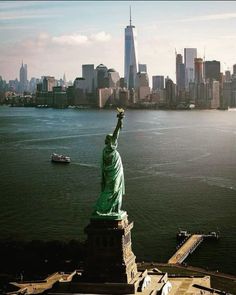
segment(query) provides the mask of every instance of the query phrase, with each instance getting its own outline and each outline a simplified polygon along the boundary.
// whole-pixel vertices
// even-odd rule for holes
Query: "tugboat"
[[[52,162],[63,163],[70,163],[71,160],[69,156],[61,155],[54,153],[51,155],[51,160]]]

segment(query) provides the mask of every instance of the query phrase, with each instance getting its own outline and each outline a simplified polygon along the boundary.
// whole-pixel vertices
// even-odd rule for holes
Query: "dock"
[[[175,264],[182,263],[187,257],[190,254],[197,248],[199,244],[203,241],[204,235],[198,234],[194,234],[189,237],[177,251],[168,261],[169,264]]]

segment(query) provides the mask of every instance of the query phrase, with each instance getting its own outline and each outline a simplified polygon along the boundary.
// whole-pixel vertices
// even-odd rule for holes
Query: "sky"
[[[119,72],[120,76],[124,76],[124,29],[129,23],[129,5],[132,9],[132,22],[137,31],[138,53],[138,62],[147,64],[149,79],[154,75],[161,75],[168,76],[175,81],[175,50],[182,55],[184,48],[189,47],[197,48],[198,56],[210,60],[221,60],[221,71],[232,70],[232,66],[236,63],[236,2],[232,1],[8,1],[0,1],[0,75],[6,80],[19,78],[19,71],[22,61],[28,65],[28,80],[32,77],[39,78],[44,75],[54,76],[58,79],[62,78],[65,72],[67,80],[73,80],[82,75],[82,64],[92,64],[96,66],[102,63],[109,68],[113,68]]]

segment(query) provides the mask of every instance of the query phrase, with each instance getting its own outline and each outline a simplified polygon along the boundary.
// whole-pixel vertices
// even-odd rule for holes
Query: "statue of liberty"
[[[122,120],[124,117],[124,109],[117,109],[118,111],[117,117],[118,119],[116,127],[113,134],[108,134],[105,139],[105,146],[103,150],[102,161],[102,173],[101,192],[95,206],[95,211],[93,215],[106,216],[117,216],[122,214],[121,208],[122,202],[122,197],[125,192],[124,178],[123,167],[120,155],[117,150],[118,142],[117,142],[120,130],[122,127]]]

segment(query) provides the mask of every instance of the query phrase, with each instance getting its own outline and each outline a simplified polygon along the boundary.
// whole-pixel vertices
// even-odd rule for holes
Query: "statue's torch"
[[[120,128],[122,128],[122,120],[125,116],[124,113],[124,109],[122,108],[117,108],[118,115],[117,113],[118,120],[119,118],[120,120],[120,125],[121,123]]]

